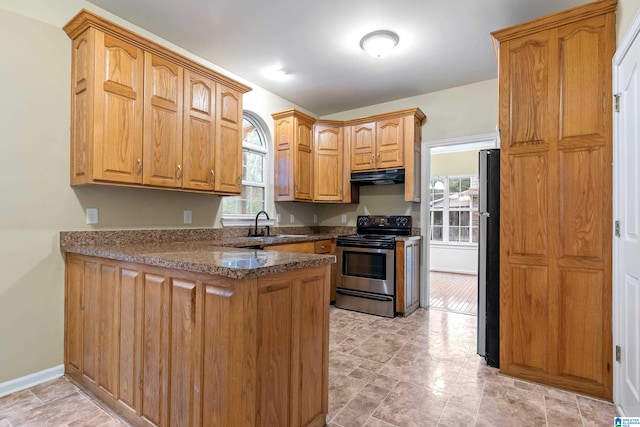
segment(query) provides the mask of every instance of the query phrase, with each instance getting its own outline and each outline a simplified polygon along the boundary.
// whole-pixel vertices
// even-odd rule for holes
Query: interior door
[[[640,163],[640,149],[637,144],[640,133],[640,124],[637,119],[640,113],[640,77],[638,68],[640,64],[640,42],[636,40],[627,52],[617,69],[618,81],[617,89],[620,97],[620,111],[617,115],[617,201],[619,228],[619,236],[616,240],[617,252],[615,282],[618,303],[614,312],[618,311],[618,339],[616,343],[620,348],[620,360],[615,365],[618,371],[616,377],[617,404],[626,416],[640,416],[640,267],[638,261],[640,257],[640,175],[638,167]]]

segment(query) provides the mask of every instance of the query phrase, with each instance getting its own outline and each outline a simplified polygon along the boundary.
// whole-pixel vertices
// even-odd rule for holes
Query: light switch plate
[[[342,214],[341,217],[341,222],[342,224],[346,224],[347,222],[347,216],[346,214]]]
[[[313,217],[313,223],[316,224],[318,223],[318,218],[317,214],[314,214]]]
[[[281,222],[281,214],[277,214],[276,217],[276,222],[279,223]]]
[[[97,224],[99,223],[99,219],[98,208],[87,208],[86,211],[86,223],[89,224]]]
[[[192,211],[190,210],[184,210],[183,215],[183,220],[184,224],[191,224],[192,222]]]
[[[290,214],[290,224],[296,223],[295,222],[295,218],[294,214]]]

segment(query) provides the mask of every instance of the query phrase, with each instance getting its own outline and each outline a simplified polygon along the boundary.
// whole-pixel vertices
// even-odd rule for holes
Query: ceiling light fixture
[[[379,31],[374,31],[366,35],[361,39],[360,44],[361,48],[369,55],[376,58],[380,58],[385,56],[399,43],[399,36],[395,33],[388,30],[377,30]]]

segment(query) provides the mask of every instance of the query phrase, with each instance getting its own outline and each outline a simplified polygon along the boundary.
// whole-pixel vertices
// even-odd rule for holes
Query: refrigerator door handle
[[[480,212],[479,215],[481,216],[490,217],[490,212]]]

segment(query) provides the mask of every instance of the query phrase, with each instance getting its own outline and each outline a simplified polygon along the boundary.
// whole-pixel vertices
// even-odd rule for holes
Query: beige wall
[[[436,140],[495,132],[497,121],[497,80],[486,81],[372,106],[322,117],[327,119],[344,120],[367,116],[397,110],[419,107],[428,116],[423,128],[423,141]],[[356,215],[365,214],[395,214],[412,215],[414,226],[420,227],[420,207],[418,203],[404,202],[404,188],[400,185],[381,186],[361,187],[360,198],[360,205],[321,205],[318,212],[321,225],[334,226],[341,225],[341,214],[347,214],[348,225],[355,226]],[[423,182],[428,182],[429,178],[423,175]]]
[[[64,266],[57,236],[61,230],[140,228],[182,228],[182,210],[193,210],[193,227],[220,227],[221,198],[217,196],[144,189],[97,186],[73,188],[69,186],[70,68],[71,42],[61,28],[81,8],[91,9],[155,40],[159,39],[81,0],[0,0],[0,91],[3,100],[0,104],[0,198],[0,338],[0,383],[59,365],[63,362],[63,324]],[[260,115],[268,125],[272,125],[270,113],[298,106],[246,82],[255,89],[245,97],[244,107]],[[314,205],[285,204],[282,208],[271,205],[269,212],[283,212],[283,225],[288,225],[289,213],[295,214],[295,224],[310,223],[316,210]],[[85,207],[99,207],[99,226],[86,226]],[[167,46],[180,50],[169,43],[163,42]],[[216,67],[201,60],[206,66]]]
[[[432,154],[431,159],[431,170],[430,175],[435,176],[471,175],[478,175],[478,150],[469,150],[471,151],[466,151],[450,153]]]
[[[618,0],[616,15],[617,37],[617,45],[621,45],[620,44],[629,28],[630,25],[640,9],[640,0]]]

